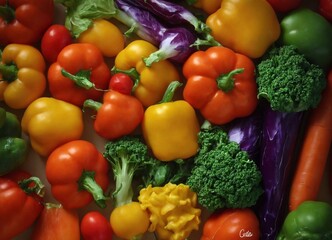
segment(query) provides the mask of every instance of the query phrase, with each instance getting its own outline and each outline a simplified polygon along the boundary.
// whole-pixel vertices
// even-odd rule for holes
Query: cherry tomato
[[[242,209],[227,209],[220,212],[213,213],[206,221],[203,227],[203,234],[201,240],[241,240],[245,239],[252,240],[259,240],[260,236],[260,231],[258,218],[252,210],[248,208]]]
[[[320,0],[319,3],[319,13],[327,19],[327,20],[332,21],[332,0]]]
[[[141,208],[140,203],[136,202],[130,202],[130,203],[116,207],[113,210],[110,217],[110,222],[113,230],[116,236],[123,239],[132,239],[137,236],[144,234],[148,229],[150,223],[149,216],[147,212]]]
[[[110,224],[108,220],[100,212],[96,211],[90,211],[83,216],[81,223],[81,230],[82,236],[84,240],[112,240],[112,229]]]
[[[115,73],[111,78],[109,84],[109,89],[111,89],[119,92],[123,94],[130,95],[132,91],[133,86],[133,82],[131,78],[127,74],[123,73]]]
[[[66,46],[72,43],[73,41],[70,31],[63,25],[57,24],[52,24],[47,30],[44,34],[41,40],[41,51],[43,55],[47,62],[51,63],[55,62],[60,51]]]

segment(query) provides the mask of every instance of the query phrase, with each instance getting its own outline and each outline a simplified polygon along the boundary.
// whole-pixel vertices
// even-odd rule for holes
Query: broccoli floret
[[[255,205],[259,197],[264,192],[261,185],[262,175],[254,161],[250,159],[247,153],[241,150],[238,143],[230,141],[226,132],[220,126],[203,126],[198,136],[200,148],[194,159],[194,165],[191,174],[188,178],[187,183],[193,191],[197,193],[199,203],[208,210],[212,212],[221,208],[243,208]]]
[[[326,77],[323,69],[317,65],[311,63],[306,59],[304,55],[298,52],[295,46],[291,45],[284,45],[279,47],[275,46],[269,50],[257,65],[256,79],[258,87],[258,98],[264,98],[268,100],[273,110],[284,112],[297,112],[306,110],[316,107],[320,101],[322,92],[326,85]]]
[[[135,175],[139,175],[141,172],[155,164],[156,159],[155,159],[149,155],[149,150],[146,144],[137,136],[125,136],[116,140],[110,141],[105,144],[105,150],[103,154],[104,156],[111,164],[115,181],[115,189],[113,193],[114,205],[115,207],[123,205],[132,201],[134,193],[132,186],[133,180]]]

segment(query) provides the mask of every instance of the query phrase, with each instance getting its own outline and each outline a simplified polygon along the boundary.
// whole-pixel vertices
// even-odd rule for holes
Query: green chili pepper
[[[325,69],[328,69],[332,64],[332,26],[324,17],[310,9],[305,8],[301,8],[288,13],[281,21],[281,26],[282,32],[280,37],[283,44],[289,45],[293,45],[297,47],[300,53],[304,54],[311,62],[320,66]]]

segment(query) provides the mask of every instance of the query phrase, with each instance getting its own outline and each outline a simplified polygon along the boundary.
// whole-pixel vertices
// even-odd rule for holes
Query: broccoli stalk
[[[151,185],[153,187],[158,186],[162,186],[170,182],[176,184],[185,182],[189,175],[191,170],[191,163],[190,159],[184,160],[179,159],[171,162],[163,162],[151,156],[147,145],[143,142],[141,138],[137,136],[125,136],[116,140],[110,141],[105,144],[105,150],[103,154],[105,158],[109,161],[112,167],[115,183],[115,189],[113,192],[114,208],[132,202],[134,194],[132,184],[134,180],[140,185],[138,189]]]
[[[272,109],[276,111],[285,112],[297,112],[304,111],[317,106],[320,101],[322,92],[326,85],[326,77],[323,69],[317,65],[313,64],[306,59],[304,55],[299,53],[295,47],[291,45],[284,45],[280,47],[273,46],[263,57],[262,61],[258,63],[256,80],[258,85],[258,98],[265,98],[269,102]]]
[[[126,136],[106,143],[105,146],[104,156],[111,164],[115,181],[115,189],[113,193],[114,207],[121,206],[131,202],[134,194],[132,184],[135,176],[141,171],[154,165],[157,160],[153,158],[149,155],[148,147],[139,137],[131,136]]]
[[[255,162],[249,158],[247,152],[241,150],[239,144],[230,140],[226,132],[221,127],[212,125],[206,121],[202,126],[198,136],[198,140],[200,148],[194,159],[194,165],[190,175],[187,180],[187,183],[193,191],[197,193],[199,203],[209,211],[213,212],[218,209],[225,208],[245,208],[255,205],[259,197],[263,192],[261,184],[262,176]]]

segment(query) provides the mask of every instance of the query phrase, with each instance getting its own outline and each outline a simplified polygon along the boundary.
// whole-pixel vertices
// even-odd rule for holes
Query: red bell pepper
[[[70,209],[66,209],[60,204],[56,204],[46,203],[44,208],[39,217],[33,229],[31,240],[59,240],[57,239],[66,240],[80,240],[80,233],[79,216],[77,211]]]
[[[52,23],[54,19],[54,11],[55,9],[53,0],[0,0],[0,45],[3,46],[7,45],[11,43],[18,43],[31,45],[36,43],[42,38],[43,34],[46,30]]]
[[[108,174],[109,168],[108,162],[93,144],[84,140],[75,140],[62,145],[54,150],[49,156],[46,163],[46,177],[51,186],[51,191],[55,199],[59,201],[65,208],[72,209],[76,209],[81,208],[87,205],[94,199],[97,205],[102,208],[106,208],[106,201],[108,197],[104,196],[104,191],[106,191],[109,185],[109,178]]]
[[[104,90],[107,90],[111,76],[111,72],[106,63],[100,50],[92,44],[86,43],[74,43],[66,46],[61,50],[58,56],[57,61],[50,66],[48,72],[48,80],[50,93],[53,97],[73,104],[81,107],[83,103],[86,99],[91,99],[96,100],[102,97]]]
[[[27,230],[32,225],[43,210],[43,203],[42,203],[44,191],[44,187],[39,178],[30,175],[28,172],[18,170],[1,177],[0,178],[0,239],[6,240],[11,239]]]
[[[103,103],[101,103],[91,100],[87,100],[84,104],[84,108],[91,108],[97,111],[97,112],[94,124],[94,128],[97,134],[106,139],[112,140],[131,133],[136,129],[143,120],[144,112],[144,108],[142,104],[136,97],[129,95],[120,93],[120,92],[111,89],[111,90],[104,94]]]
[[[187,81],[184,88],[183,95],[184,99],[188,102],[195,108],[199,110],[205,119],[214,124],[224,124],[229,122],[236,118],[248,116],[255,110],[258,103],[257,96],[257,85],[255,79],[255,66],[252,60],[246,56],[235,52],[228,48],[219,46],[209,48],[205,51],[198,51],[192,54],[186,61],[183,66],[183,73]]]
[[[320,0],[319,3],[319,5],[318,10],[321,15],[324,16],[327,20],[332,22],[332,0]]]
[[[276,12],[287,12],[295,9],[299,7],[302,1],[303,0],[267,0],[271,5]]]

